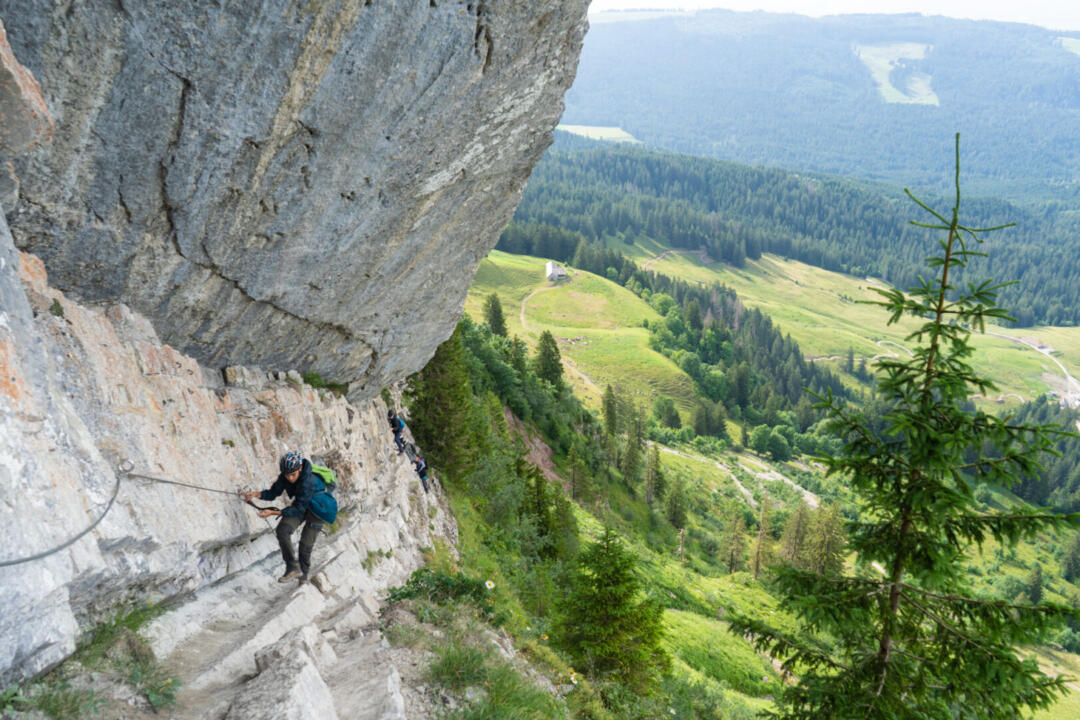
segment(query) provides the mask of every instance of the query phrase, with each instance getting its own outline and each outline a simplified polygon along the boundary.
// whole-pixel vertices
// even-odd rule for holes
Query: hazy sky
[[[791,12],[813,16],[854,13],[897,13],[916,12],[962,18],[985,19],[1030,23],[1056,29],[1080,30],[1080,2],[1074,0],[818,0],[593,0],[589,12],[637,8],[670,9],[690,9],[716,7],[742,11],[759,9],[774,12]]]

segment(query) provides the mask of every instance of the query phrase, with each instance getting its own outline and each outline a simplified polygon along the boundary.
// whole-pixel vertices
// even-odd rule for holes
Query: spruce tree
[[[628,486],[633,487],[640,477],[643,459],[644,447],[644,425],[639,407],[631,405],[625,452],[622,458],[622,468],[624,480]]]
[[[680,529],[685,526],[687,513],[687,506],[685,492],[685,485],[682,477],[677,477],[672,484],[665,503],[665,508],[666,516],[673,526]]]
[[[649,455],[646,473],[646,501],[650,506],[656,500],[662,500],[665,487],[665,481],[660,461],[658,445],[653,444]]]
[[[807,537],[810,529],[811,517],[810,511],[805,502],[800,501],[794,513],[789,516],[785,525],[781,540],[780,559],[788,565],[800,569],[806,569],[806,551]]]
[[[575,500],[588,500],[591,494],[591,490],[586,467],[578,451],[578,446],[575,442],[571,447],[567,459],[567,463],[570,475],[570,480],[571,498]]]
[[[814,513],[811,521],[806,543],[803,567],[811,572],[821,575],[835,574],[842,569],[846,547],[845,523],[837,507],[822,505]]]
[[[740,508],[734,508],[730,515],[727,529],[724,533],[721,547],[720,560],[730,574],[743,568],[747,548],[746,531],[746,522]]]
[[[758,522],[759,526],[751,565],[751,570],[755,579],[759,578],[761,570],[772,564],[772,544],[769,510],[768,502],[763,500],[760,505]]]
[[[1043,569],[1037,561],[1029,576],[1027,582],[1027,594],[1029,601],[1033,604],[1038,604],[1042,601],[1044,593],[1043,580]]]
[[[509,353],[509,363],[517,371],[519,378],[524,377],[527,371],[527,345],[521,338],[515,335],[510,342]]]
[[[614,389],[609,383],[605,388],[602,398],[602,410],[605,434],[610,438],[614,438],[617,434],[618,420],[618,410]]]
[[[411,399],[409,426],[430,464],[438,466],[449,476],[460,478],[472,468],[479,449],[478,428],[481,420],[475,406],[467,369],[465,363],[460,324],[449,339],[438,347],[434,355],[423,369],[411,378],[409,394]]]
[[[485,298],[483,311],[485,322],[487,323],[492,333],[503,337],[507,337],[507,328],[501,303],[496,293],[492,293]]]
[[[1075,582],[1080,579],[1080,532],[1073,534],[1066,548],[1064,556],[1061,563],[1061,569],[1064,579],[1070,582]]]
[[[550,331],[544,330],[538,341],[536,355],[534,359],[534,370],[537,376],[549,382],[557,390],[561,390],[563,385],[563,370],[561,362],[561,356],[556,342]]]
[[[839,454],[824,459],[830,473],[844,476],[860,500],[861,520],[850,527],[850,543],[863,567],[877,562],[885,571],[883,576],[818,575],[784,567],[775,571],[783,607],[798,618],[801,635],[791,634],[746,617],[733,617],[731,626],[798,676],[798,682],[785,689],[779,701],[779,716],[788,720],[854,718],[1012,720],[1025,714],[1025,708],[1047,708],[1064,689],[1064,679],[1047,677],[1033,659],[1025,659],[1015,648],[1044,639],[1053,624],[1072,612],[1069,608],[1018,604],[975,597],[962,567],[969,548],[991,537],[1008,547],[1043,530],[1079,521],[1080,517],[1043,514],[1034,510],[987,512],[974,500],[972,489],[984,483],[1009,486],[1039,470],[1039,456],[1059,438],[1061,430],[1021,424],[971,408],[971,394],[993,392],[993,383],[972,371],[970,335],[987,321],[1009,318],[995,303],[996,286],[989,281],[958,286],[954,278],[970,259],[983,254],[974,249],[989,229],[971,229],[960,223],[959,139],[957,135],[955,200],[950,219],[908,194],[910,198],[938,221],[916,225],[944,232],[936,255],[928,260],[936,275],[908,291],[879,290],[890,324],[908,315],[921,323],[907,340],[915,346],[912,357],[878,359],[878,398],[884,409],[876,423],[862,410],[847,407],[828,394],[822,400],[831,431],[845,442]]]
[[[647,690],[658,674],[665,672],[670,665],[670,659],[660,645],[663,635],[663,610],[659,603],[641,596],[639,583],[633,572],[635,561],[633,555],[623,547],[616,533],[608,526],[599,541],[592,543],[579,553],[577,566],[569,579],[569,587],[561,600],[552,630],[552,642],[571,657],[575,667],[584,669],[593,677],[617,679],[638,692]]]

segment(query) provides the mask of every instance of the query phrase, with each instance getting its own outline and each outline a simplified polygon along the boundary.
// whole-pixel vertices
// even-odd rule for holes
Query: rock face
[[[320,614],[331,614],[343,638],[372,620],[380,590],[403,581],[422,562],[421,549],[441,539],[452,546],[457,532],[437,489],[425,495],[410,465],[393,453],[382,400],[353,403],[303,384],[296,373],[272,373],[240,366],[212,372],[160,341],[148,321],[121,304],[81,306],[48,286],[43,264],[31,255],[18,255],[0,215],[0,685],[36,674],[67,656],[81,631],[127,602],[173,598],[193,591],[197,602],[207,594],[222,607],[212,634],[223,648],[210,678],[184,677],[193,690],[224,677],[238,678],[256,670],[255,652]],[[267,488],[276,474],[276,458],[289,447],[323,459],[340,474],[341,529],[317,543],[313,563],[321,569],[316,583],[283,598],[276,579],[282,564],[270,526],[230,493],[244,486]],[[212,616],[198,604],[193,611],[183,606],[161,619],[154,646],[160,657],[207,650],[198,637]],[[2,563],[56,546],[101,516],[115,492],[115,502],[96,529],[64,550],[35,561],[4,567]],[[233,637],[224,629],[230,621],[242,624],[272,606],[280,619],[272,627]],[[136,473],[203,486],[216,492],[166,485],[117,472],[120,462],[129,461]]]
[[[57,124],[54,139],[15,163],[22,183],[18,205],[6,208],[17,246],[42,257],[56,286],[84,301],[120,301],[149,318],[161,339],[209,366],[256,365],[269,369],[311,370],[338,381],[355,381],[350,396],[361,399],[422,366],[454,326],[475,267],[509,219],[530,171],[548,144],[578,62],[588,0],[503,1],[248,0],[226,3],[129,2],[73,4],[59,0],[0,0],[0,13],[16,56],[37,76]]]

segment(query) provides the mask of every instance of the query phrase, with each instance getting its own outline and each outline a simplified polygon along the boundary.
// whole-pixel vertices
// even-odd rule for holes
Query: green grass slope
[[[591,407],[598,407],[600,394],[606,384],[618,385],[647,406],[658,393],[673,398],[679,410],[688,417],[694,396],[693,381],[671,361],[648,347],[648,332],[642,322],[659,319],[659,315],[646,303],[631,292],[615,283],[586,272],[570,269],[571,278],[554,285],[544,278],[545,260],[493,251],[481,263],[465,303],[465,311],[482,322],[484,299],[493,292],[500,298],[510,333],[521,337],[532,347],[543,330],[549,330],[556,339],[568,369],[567,378],[575,390]]]
[[[739,269],[723,263],[703,263],[697,254],[680,251],[651,261],[649,267],[661,273],[703,283],[719,282],[735,289],[746,305],[760,308],[797,341],[805,354],[840,370],[850,347],[854,350],[856,363],[885,355],[906,352],[906,337],[918,324],[908,319],[886,327],[887,316],[880,308],[860,302],[880,299],[872,288],[886,285],[873,279],[856,278],[767,254]],[[1046,346],[1073,376],[1080,374],[1080,328],[1044,327],[1017,329],[989,326],[987,334],[974,337],[976,371],[993,379],[999,390],[983,401],[1010,407],[1052,390],[1061,390],[1066,384],[1062,371],[1052,359],[1020,341]]]

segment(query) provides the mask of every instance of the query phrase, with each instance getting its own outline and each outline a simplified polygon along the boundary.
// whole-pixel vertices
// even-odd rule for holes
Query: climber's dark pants
[[[303,517],[281,517],[276,529],[276,534],[287,571],[297,567],[297,560],[293,550],[292,536],[301,523],[304,523],[299,546],[299,568],[303,574],[307,576],[310,566],[310,559],[313,548],[323,524],[311,511],[307,511]]]
[[[396,444],[399,454],[404,451],[404,446],[405,442],[401,430],[396,430],[398,431],[394,431],[394,443]]]

